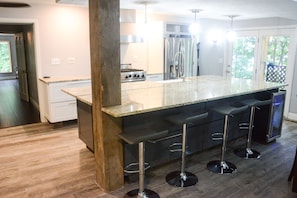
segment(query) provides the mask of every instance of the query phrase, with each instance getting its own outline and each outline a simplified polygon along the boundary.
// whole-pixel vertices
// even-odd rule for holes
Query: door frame
[[[242,36],[245,35],[252,35],[252,33],[258,33],[254,36],[258,37],[257,45],[259,46],[257,52],[257,58],[255,62],[256,66],[255,69],[258,70],[261,68],[261,64],[264,64],[261,56],[261,52],[262,36],[267,35],[277,35],[282,34],[291,36],[291,39],[289,49],[289,55],[288,65],[292,66],[287,68],[286,79],[286,103],[284,111],[284,117],[288,118],[289,112],[289,106],[291,97],[293,78],[293,73],[296,66],[295,63],[296,58],[295,56],[296,52],[297,40],[297,28],[296,24],[291,26],[270,27],[258,28],[246,28],[236,30],[238,35]],[[233,45],[231,42],[226,41],[225,48],[225,58],[223,72],[223,76],[227,77],[231,77],[231,69]],[[262,72],[257,72],[256,79],[260,79],[260,73]]]
[[[13,18],[1,18],[0,16],[0,23],[8,23],[18,25],[26,25],[33,24],[34,38],[35,57],[36,73],[37,85],[37,89],[39,101],[39,106],[40,118],[41,122],[45,122],[47,121],[45,118],[45,109],[46,103],[45,105],[45,100],[43,100],[44,97],[42,91],[42,83],[38,80],[41,75],[41,54],[40,45],[39,26],[38,21],[37,19],[33,19]]]

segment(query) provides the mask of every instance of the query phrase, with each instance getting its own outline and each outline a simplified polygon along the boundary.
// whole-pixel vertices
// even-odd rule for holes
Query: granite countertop
[[[142,113],[165,109],[186,105],[236,96],[283,87],[285,84],[274,83],[270,82],[231,78],[230,80],[220,76],[200,76],[198,77],[194,77],[188,78],[184,81],[180,80],[174,80],[154,82],[146,81],[140,82],[122,83],[121,88],[122,88],[121,95],[122,93],[121,105],[107,107],[103,107],[102,111],[114,117],[122,117]],[[83,94],[83,89],[78,87],[76,91],[67,89],[63,90],[65,92],[90,105],[92,104],[91,88],[89,94]]]
[[[83,75],[81,76],[68,76],[64,77],[66,76],[60,77],[52,77],[46,76],[42,78],[39,78],[39,80],[43,82],[48,84],[49,83],[67,82],[72,81],[89,80],[91,79],[91,77],[87,75]]]

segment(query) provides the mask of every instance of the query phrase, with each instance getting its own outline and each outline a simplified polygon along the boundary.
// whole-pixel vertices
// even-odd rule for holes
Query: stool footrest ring
[[[218,140],[222,140],[223,138],[223,133],[214,133],[210,136],[212,136],[212,140],[217,141]]]
[[[249,123],[240,123],[239,125],[239,129],[242,130],[248,130],[249,128]]]
[[[170,145],[169,144],[168,150],[171,152],[181,152],[182,150],[182,143],[174,143]]]
[[[125,165],[124,172],[125,173],[131,174],[138,173],[139,173],[139,163],[132,163],[128,164],[126,167]],[[146,170],[150,168],[150,164],[148,163],[144,163],[144,170]]]

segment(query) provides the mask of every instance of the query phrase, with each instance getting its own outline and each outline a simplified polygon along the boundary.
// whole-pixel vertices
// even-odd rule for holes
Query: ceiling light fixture
[[[196,35],[200,33],[201,31],[201,26],[199,22],[196,17],[197,13],[200,13],[198,12],[203,11],[198,9],[194,9],[190,11],[195,14],[195,20],[193,24],[192,22],[189,26],[189,33],[193,35]]]
[[[233,22],[234,18],[240,16],[238,15],[228,15],[227,18],[228,16],[231,20],[230,24],[230,28],[227,33],[227,39],[232,42],[233,41],[234,41],[237,35],[236,34],[236,33],[233,28]]]
[[[143,37],[147,37],[148,33],[149,35],[150,28],[148,22],[147,6],[153,4],[157,3],[157,1],[149,0],[141,0],[133,2],[136,4],[143,5],[144,7],[144,23],[138,24],[138,34],[142,36]]]
[[[144,5],[145,7],[144,13],[145,17],[145,23],[147,23],[147,5],[156,4],[157,2],[158,1],[148,0],[140,0],[133,2],[136,4]]]

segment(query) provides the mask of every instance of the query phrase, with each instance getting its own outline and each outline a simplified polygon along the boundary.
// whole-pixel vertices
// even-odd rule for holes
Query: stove
[[[146,79],[146,72],[144,70],[136,69],[127,68],[123,68],[122,70],[121,68],[121,82],[128,82],[141,81],[145,81]]]

